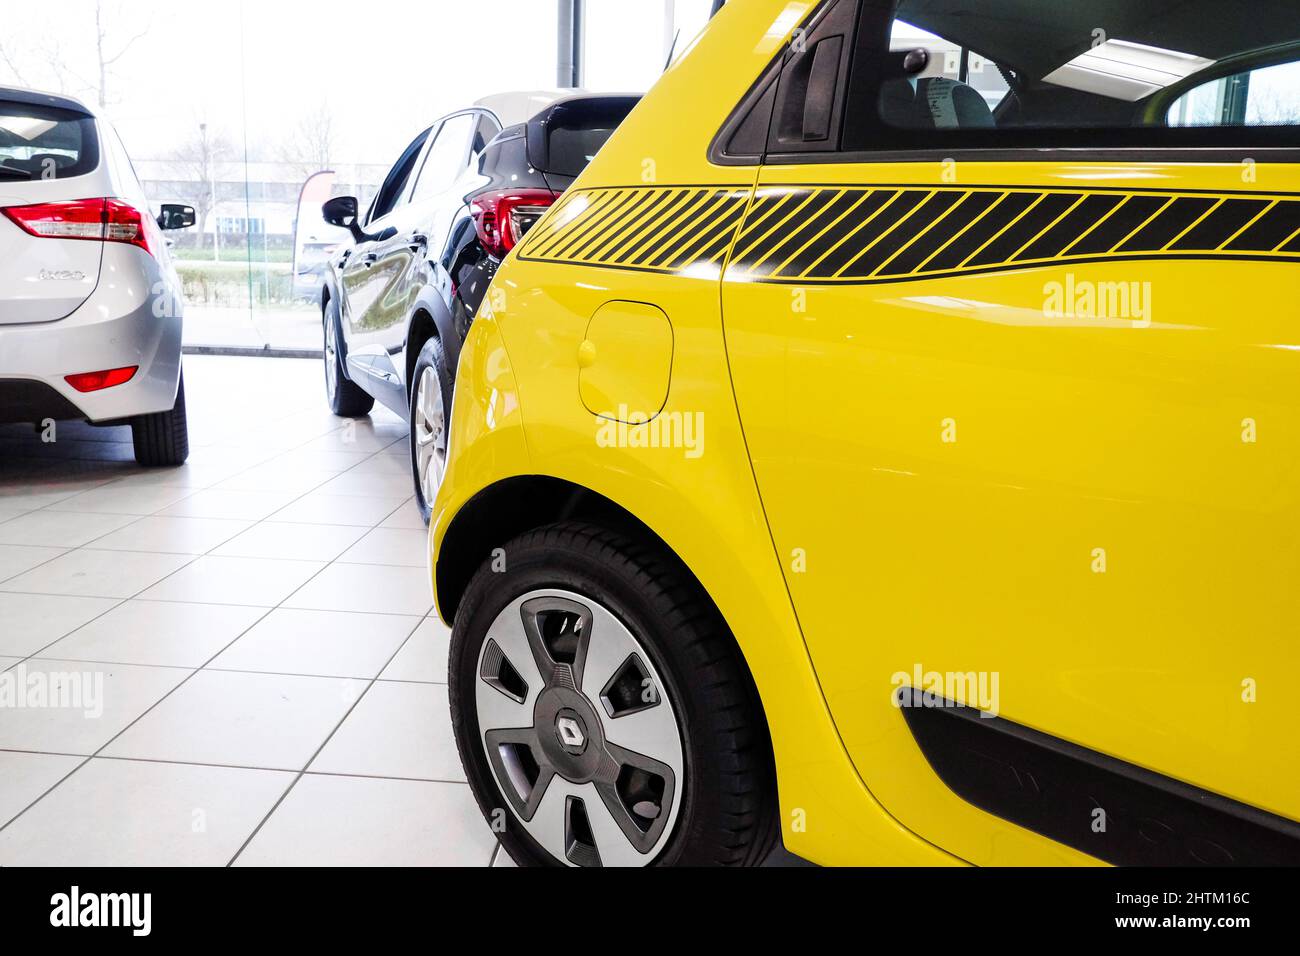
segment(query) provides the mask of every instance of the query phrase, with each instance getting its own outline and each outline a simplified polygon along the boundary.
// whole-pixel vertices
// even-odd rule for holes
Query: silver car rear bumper
[[[90,422],[106,422],[173,408],[180,374],[182,311],[180,291],[173,274],[144,251],[129,245],[106,243],[96,291],[73,313],[60,321],[37,324],[0,326],[0,421],[6,392],[26,405],[41,405],[41,396],[53,393],[66,404],[50,398],[51,408],[36,419],[66,417],[69,405]],[[64,381],[67,375],[133,366],[139,367],[128,383],[82,394]],[[22,419],[41,412],[41,408],[23,409]]]

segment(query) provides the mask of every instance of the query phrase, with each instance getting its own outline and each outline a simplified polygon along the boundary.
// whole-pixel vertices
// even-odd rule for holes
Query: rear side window
[[[483,113],[475,130],[475,135],[471,153],[476,157],[482,153],[486,146],[501,130],[500,125],[489,115]]]
[[[376,221],[386,215],[398,206],[405,193],[406,188],[424,143],[432,128],[422,132],[407,148],[389,173],[376,196],[368,216],[368,222]]]
[[[412,202],[422,201],[447,190],[466,167],[470,133],[476,119],[475,114],[463,113],[452,117],[443,122],[427,153],[412,195]]]
[[[1300,5],[1292,0],[1241,0],[1233,4],[1200,0],[1162,4],[1085,0],[1057,3],[1004,0],[863,0],[843,130],[843,149],[899,148],[1298,145],[1300,138]]]
[[[68,178],[83,175],[92,171],[99,165],[99,151],[94,119],[72,111],[20,103],[0,99],[0,182]]]

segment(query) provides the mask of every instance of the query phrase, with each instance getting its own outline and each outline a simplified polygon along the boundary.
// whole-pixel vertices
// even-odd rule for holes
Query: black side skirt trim
[[[999,717],[982,716],[980,711],[904,686],[895,698],[913,735],[933,770],[953,792],[980,809],[1115,865],[1300,865],[1300,824]]]

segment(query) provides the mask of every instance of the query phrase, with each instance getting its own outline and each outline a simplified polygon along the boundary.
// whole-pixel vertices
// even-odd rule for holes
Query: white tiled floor
[[[98,708],[60,706],[0,706],[0,864],[489,865],[496,847],[465,783],[451,735],[445,688],[448,630],[432,616],[423,524],[409,495],[405,425],[380,407],[354,426],[327,413],[316,361],[188,356],[185,363],[193,456],[183,469],[143,471],[132,462],[129,429],[60,424],[57,443],[46,444],[28,427],[0,426],[0,667],[15,688],[69,673],[103,689]]]

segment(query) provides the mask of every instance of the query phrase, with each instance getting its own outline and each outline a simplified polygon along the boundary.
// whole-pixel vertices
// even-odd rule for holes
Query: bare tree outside
[[[97,85],[99,106],[103,108],[109,105],[109,82],[113,66],[119,62],[137,42],[144,38],[150,32],[148,24],[125,40],[116,40],[111,37],[106,22],[122,23],[125,19],[120,3],[113,5],[112,9],[107,9],[104,0],[95,0],[95,41],[98,70],[98,81]]]
[[[177,147],[170,157],[183,177],[177,184],[182,193],[180,197],[195,207],[198,221],[197,238],[199,245],[204,242],[209,222],[216,205],[216,185],[220,175],[220,164],[231,159],[235,152],[230,141],[221,131],[213,129],[205,122],[199,122],[194,135]],[[220,259],[218,229],[212,228],[214,258]]]
[[[68,55],[61,38],[47,38],[42,44],[18,46],[6,38],[0,38],[0,78],[10,78],[22,86],[48,89],[61,94],[79,96],[96,102],[103,109],[118,100],[109,93],[116,75],[116,68],[127,54],[149,34],[150,23],[136,29],[125,29],[122,25],[130,21],[127,12],[132,5],[121,2],[110,3],[105,0],[94,0],[88,8],[83,3],[84,15],[73,5],[60,8],[60,16],[70,20],[69,33],[74,34],[81,28],[88,28],[95,55],[93,76],[82,73],[71,66],[76,57]]]
[[[330,169],[339,152],[339,139],[332,111],[326,103],[322,102],[313,109],[303,114],[288,134],[281,146],[279,160],[286,164],[303,180],[317,172]]]

